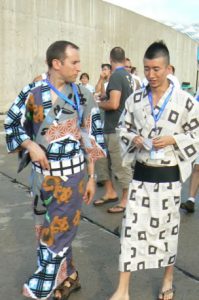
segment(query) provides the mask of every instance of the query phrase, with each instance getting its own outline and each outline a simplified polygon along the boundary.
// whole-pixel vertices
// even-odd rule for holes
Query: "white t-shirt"
[[[83,86],[87,89],[92,93],[96,92],[95,91],[94,87],[89,84],[83,85],[80,83],[80,86]]]

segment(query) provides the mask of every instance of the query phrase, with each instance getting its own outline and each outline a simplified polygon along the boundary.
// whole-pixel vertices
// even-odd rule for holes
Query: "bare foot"
[[[61,300],[62,296],[61,291],[57,289],[56,289],[54,293],[53,299],[57,300]]]
[[[129,300],[130,299],[128,294],[123,294],[118,291],[117,291],[112,295],[112,297],[108,299],[110,300]]]
[[[117,193],[113,192],[109,193],[111,192],[107,192],[106,194],[105,192],[104,198],[107,199],[108,198],[109,199],[116,198],[117,197]]]
[[[172,287],[172,282],[169,283],[169,281],[167,284],[163,285],[163,286],[160,292],[159,293],[158,299],[161,300],[172,300],[174,297],[175,289],[176,288]]]
[[[168,290],[166,290],[164,291],[159,293],[158,300],[173,300],[174,298],[174,289],[172,288]]]
[[[114,206],[109,208],[107,211],[110,213],[123,213],[125,211],[125,207],[122,206],[118,204]]]
[[[172,300],[174,297],[174,291],[175,293],[173,286],[173,276],[174,266],[172,265],[168,266],[165,269],[163,280],[162,287],[159,293],[159,295],[158,299],[161,300]]]

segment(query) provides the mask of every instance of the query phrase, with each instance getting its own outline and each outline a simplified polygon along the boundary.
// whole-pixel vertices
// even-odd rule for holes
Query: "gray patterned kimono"
[[[52,103],[50,88],[45,80],[30,84],[24,88],[15,100],[8,112],[5,122],[6,137],[7,147],[9,152],[14,152],[20,150],[23,142],[28,139],[35,141],[44,149],[50,165],[50,171],[43,170],[37,162],[33,163],[31,188],[33,199],[33,207],[36,225],[35,228],[38,240],[37,259],[38,265],[36,270],[23,286],[23,295],[35,299],[48,299],[55,288],[69,276],[76,271],[73,261],[72,250],[72,242],[76,234],[80,220],[81,214],[82,198],[84,191],[84,179],[85,175],[84,164],[85,159],[90,162],[105,156],[105,150],[103,134],[99,110],[89,91],[82,87],[78,91],[78,96],[75,94],[71,84],[66,84],[62,91],[73,103],[77,103],[77,98],[80,99],[80,105],[78,110],[58,97],[54,103]]]
[[[164,159],[160,159],[154,160],[150,158],[150,152],[144,148],[138,150],[132,142],[135,136],[139,135],[147,139],[151,139],[155,136],[154,121],[148,96],[148,88],[137,91],[128,98],[126,102],[125,110],[120,120],[118,131],[121,141],[121,148],[123,161],[123,165],[132,165],[137,161],[148,166],[157,167],[175,166],[178,165],[180,172],[180,181],[162,183],[144,182],[133,179],[129,187],[128,201],[125,215],[123,221],[121,240],[121,250],[119,267],[120,271],[133,271],[141,269],[156,268],[174,264],[176,259],[180,218],[179,210],[181,190],[181,183],[187,179],[191,172],[192,164],[198,155],[199,149],[199,105],[192,96],[181,90],[174,89],[170,99],[157,124],[156,134],[160,136],[173,136],[176,142],[175,146],[168,146],[164,148]],[[168,89],[158,103],[155,109],[158,111],[171,91],[172,87],[171,84]]]

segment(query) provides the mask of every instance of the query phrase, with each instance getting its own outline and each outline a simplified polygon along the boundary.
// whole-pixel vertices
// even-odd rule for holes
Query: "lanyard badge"
[[[72,88],[74,96],[75,94],[76,103],[75,103],[69,99],[66,95],[62,93],[53,85],[52,84],[48,79],[46,79],[44,80],[53,91],[63,100],[70,105],[76,110],[77,110],[79,123],[80,126],[82,114],[81,112],[80,105],[80,100],[77,89],[76,85],[73,82],[72,84]]]
[[[172,85],[172,88],[170,92],[164,101],[164,102],[160,108],[161,109],[157,112],[159,113],[155,113],[154,107],[153,106],[153,102],[151,90],[148,94],[148,98],[150,103],[153,119],[154,117],[155,127],[155,131],[157,134],[157,123],[162,115],[163,111],[165,110],[166,106],[168,103],[170,99],[173,92],[174,85]]]
[[[155,134],[157,134],[157,123],[162,115],[163,111],[165,110],[166,106],[168,103],[170,99],[173,92],[174,85],[172,85],[172,88],[170,92],[164,101],[163,105],[161,106],[159,111],[157,112],[159,113],[155,113],[155,111],[153,106],[153,102],[152,95],[151,91],[149,92],[148,97],[150,103],[153,119],[154,117],[155,129]],[[160,149],[156,150],[152,147],[152,148],[150,152],[150,157],[152,160],[163,159],[164,159],[165,153],[164,154],[164,149]]]

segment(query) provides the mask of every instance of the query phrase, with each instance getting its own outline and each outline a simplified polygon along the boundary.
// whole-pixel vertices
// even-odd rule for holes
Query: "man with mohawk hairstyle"
[[[134,175],[129,187],[127,204],[122,226],[121,241],[121,248],[119,260],[119,268],[120,274],[118,288],[109,300],[123,300],[136,299],[129,296],[129,288],[131,271],[164,267],[165,270],[161,288],[158,294],[158,300],[172,300],[174,296],[173,276],[174,264],[176,260],[180,219],[179,209],[181,200],[181,185],[191,173],[192,163],[197,157],[199,150],[199,105],[191,95],[179,89],[166,77],[170,72],[170,61],[168,47],[161,41],[150,45],[144,54],[144,72],[149,84],[143,89],[137,91],[126,100],[124,113],[118,127],[122,149],[123,165],[134,165]]]

